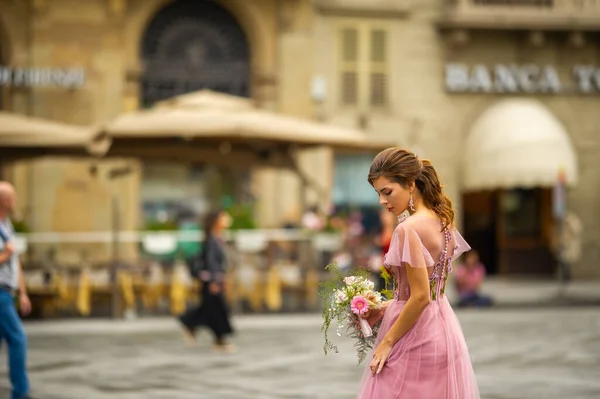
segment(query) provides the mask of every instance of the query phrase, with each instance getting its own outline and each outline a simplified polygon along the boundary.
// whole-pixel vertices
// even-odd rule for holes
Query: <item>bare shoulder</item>
[[[407,219],[397,225],[395,229],[395,233],[399,235],[404,235],[408,233],[412,233],[414,232],[418,234],[419,234],[419,222],[418,218],[416,218],[408,217]]]
[[[414,215],[409,217],[402,223],[399,224],[416,230],[425,227],[431,226],[435,226],[439,225],[440,221],[438,218],[436,218],[420,215]]]

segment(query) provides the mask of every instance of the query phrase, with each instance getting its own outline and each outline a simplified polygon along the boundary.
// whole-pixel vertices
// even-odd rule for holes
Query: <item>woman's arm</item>
[[[406,265],[407,276],[411,294],[399,316],[382,340],[393,346],[399,340],[414,326],[423,312],[430,302],[430,289],[428,272],[427,268],[416,268]]]
[[[220,291],[220,283],[222,283],[224,279],[224,271],[221,258],[219,255],[219,248],[217,247],[218,243],[213,239],[209,238],[205,243],[204,256],[205,268],[209,276],[208,281],[210,285],[210,290],[215,294]]]
[[[220,250],[218,242],[217,243],[215,239],[211,238],[205,243],[205,251],[204,255],[205,267],[211,274],[213,279],[219,274],[223,272],[224,268],[222,264],[222,260],[220,254]]]
[[[406,264],[407,276],[411,292],[411,294],[399,316],[376,349],[370,367],[373,374],[378,373],[381,371],[393,347],[416,323],[423,312],[430,302],[430,292],[428,271],[426,267],[414,268]]]

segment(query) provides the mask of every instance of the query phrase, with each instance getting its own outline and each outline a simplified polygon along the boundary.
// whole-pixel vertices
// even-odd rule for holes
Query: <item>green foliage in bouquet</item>
[[[340,308],[332,306],[332,302],[336,291],[342,289],[346,286],[344,282],[344,277],[353,276],[369,280],[370,272],[365,268],[352,268],[346,272],[342,271],[336,263],[331,263],[324,268],[331,273],[329,279],[319,284],[319,296],[324,300],[325,304],[323,311],[323,324],[321,330],[324,334],[324,351],[325,355],[332,351],[339,354],[338,347],[330,339],[329,332],[332,322],[336,321],[338,328],[337,335],[341,337],[341,332],[340,327],[347,322],[348,313]],[[360,333],[351,324],[346,327],[346,336],[356,339],[355,347],[358,355],[358,365],[364,360],[369,350],[371,349],[378,330],[379,324],[373,327],[373,336],[369,338],[362,337]],[[348,301],[357,293],[350,292],[348,296]]]

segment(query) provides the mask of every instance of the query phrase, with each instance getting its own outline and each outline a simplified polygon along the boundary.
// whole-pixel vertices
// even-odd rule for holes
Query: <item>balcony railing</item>
[[[552,7],[554,3],[554,0],[473,0],[473,3],[480,5],[499,5],[508,6],[506,5],[515,6],[527,6],[548,7]]]
[[[468,28],[538,29],[577,30],[600,30],[600,0],[451,0],[446,3],[444,12],[443,25]]]
[[[410,8],[410,0],[314,0],[314,5],[321,13],[333,15],[348,16],[376,17],[393,18],[405,16]]]

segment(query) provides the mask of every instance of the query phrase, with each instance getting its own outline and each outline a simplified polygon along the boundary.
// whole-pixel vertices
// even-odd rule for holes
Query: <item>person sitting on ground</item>
[[[483,307],[492,306],[492,301],[490,297],[483,295],[479,292],[486,275],[486,268],[480,260],[478,252],[473,250],[466,253],[464,263],[461,263],[457,268],[455,276],[455,281],[459,296],[459,307],[466,307],[470,306]]]

